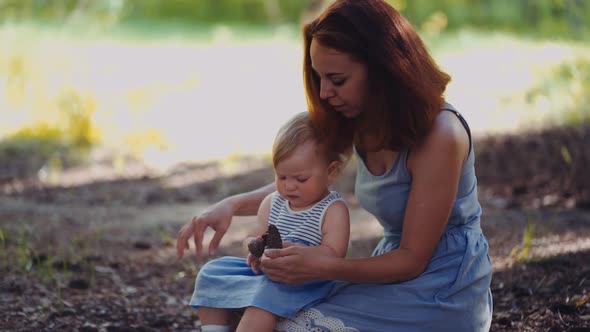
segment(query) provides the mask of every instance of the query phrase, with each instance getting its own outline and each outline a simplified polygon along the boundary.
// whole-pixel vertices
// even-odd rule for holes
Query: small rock
[[[0,284],[0,291],[8,292],[11,293],[22,294],[24,290],[24,289],[23,285],[19,282],[14,280],[12,280],[8,282],[3,284]]]
[[[106,330],[109,332],[135,332],[135,329],[130,327],[113,325],[110,325],[106,327]]]
[[[504,326],[510,326],[512,325],[512,321],[507,317],[502,317],[497,319],[497,323]]]
[[[489,204],[493,207],[499,209],[505,209],[509,207],[511,203],[509,200],[503,197],[499,197],[497,196],[489,199]]]
[[[154,328],[161,328],[168,327],[172,325],[172,321],[164,318],[160,318],[150,323],[150,326]]]
[[[90,288],[88,287],[90,286],[88,281],[84,279],[72,279],[68,284],[68,285],[70,288],[83,290]]]
[[[565,304],[561,303],[555,303],[550,306],[551,311],[558,313],[558,312],[563,315],[568,315],[575,314],[576,312],[576,308],[570,305]]]
[[[151,244],[146,242],[140,241],[138,241],[134,243],[134,248],[136,249],[143,250],[147,250],[151,248]]]
[[[135,327],[135,332],[155,332],[156,330],[146,326],[140,326],[136,328]]]
[[[78,331],[81,332],[98,332],[99,330],[95,325],[88,323],[87,322],[84,326],[80,327]]]

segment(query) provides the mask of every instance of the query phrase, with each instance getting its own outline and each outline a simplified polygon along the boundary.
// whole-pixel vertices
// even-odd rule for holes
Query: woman
[[[271,280],[293,284],[319,279],[341,281],[326,300],[277,325],[277,329],[288,331],[323,331],[488,331],[491,323],[492,299],[489,287],[492,274],[487,242],[480,228],[481,207],[478,201],[473,148],[467,123],[451,105],[445,103],[443,94],[450,77],[437,67],[417,33],[403,17],[383,0],[341,0],[335,2],[315,20],[304,27],[304,76],[309,110],[315,124],[342,152],[353,147],[358,164],[355,191],[361,206],[373,214],[384,228],[384,237],[369,258],[355,259],[327,257],[310,247],[294,246],[267,250],[260,263],[262,269]],[[179,231],[177,246],[179,258],[188,247],[188,239],[194,235],[198,257],[202,250],[203,232],[210,226],[215,232],[208,249],[211,255],[230,224],[233,215],[253,215],[263,198],[276,188],[270,185],[252,192],[236,195],[223,200],[192,220]],[[224,317],[200,317],[214,322]]]

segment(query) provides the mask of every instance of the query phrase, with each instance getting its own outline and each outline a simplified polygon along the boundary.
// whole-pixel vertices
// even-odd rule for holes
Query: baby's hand
[[[260,270],[259,268],[260,264],[260,258],[257,257],[249,253],[247,257],[247,262],[246,260],[247,265],[251,267],[253,272],[256,274],[259,274]]]

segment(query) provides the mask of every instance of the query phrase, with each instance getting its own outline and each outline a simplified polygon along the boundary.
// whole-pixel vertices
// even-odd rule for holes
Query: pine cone
[[[265,233],[259,238],[251,240],[248,244],[248,248],[251,254],[259,258],[263,255],[265,248],[276,249],[276,248],[281,249],[282,247],[282,240],[278,228],[274,225],[269,225],[266,233]]]
[[[259,239],[255,239],[251,240],[248,244],[248,248],[251,254],[259,258],[261,257],[264,251],[265,247],[264,239],[260,238]]]
[[[265,242],[265,244],[266,248],[276,248],[281,249],[282,247],[282,241],[281,236],[277,227],[273,224],[269,225],[266,233],[262,236]]]

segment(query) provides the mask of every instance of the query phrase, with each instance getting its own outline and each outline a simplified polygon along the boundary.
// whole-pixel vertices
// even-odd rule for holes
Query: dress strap
[[[469,140],[469,150],[471,154],[472,144],[472,136],[470,128],[466,120],[465,119],[451,104],[445,103],[442,110],[451,112],[455,114],[461,122],[468,134]]]

